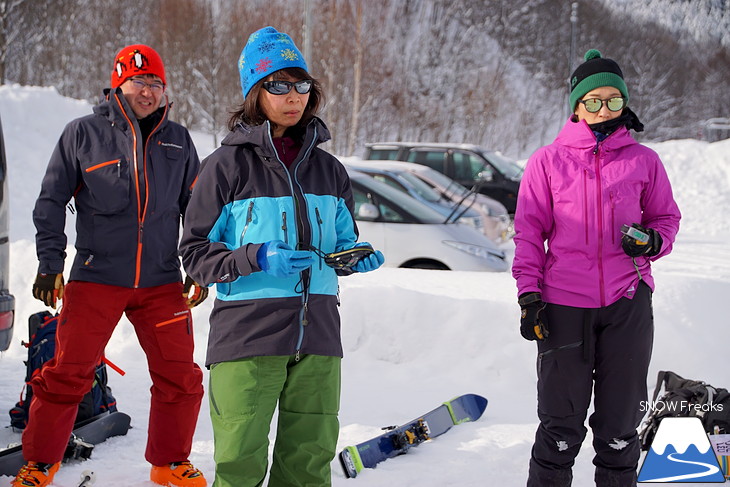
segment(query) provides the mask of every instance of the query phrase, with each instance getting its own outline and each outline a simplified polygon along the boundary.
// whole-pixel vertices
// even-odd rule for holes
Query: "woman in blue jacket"
[[[325,124],[315,116],[322,101],[321,85],[309,75],[303,57],[288,35],[267,26],[251,35],[238,61],[244,103],[229,121],[230,133],[205,161],[186,214],[181,250],[185,269],[198,283],[217,284],[217,297],[211,316],[206,364],[210,369],[210,406],[215,440],[216,486],[260,486],[266,476],[269,426],[278,401],[278,423],[269,486],[330,485],[330,463],[334,457],[339,428],[340,364],[342,353],[338,307],[338,275],[374,270],[384,263],[382,254],[377,250],[351,267],[337,270],[324,263],[323,255],[365,245],[356,243],[358,234],[353,215],[354,202],[347,172],[337,159],[317,146],[330,138]]]

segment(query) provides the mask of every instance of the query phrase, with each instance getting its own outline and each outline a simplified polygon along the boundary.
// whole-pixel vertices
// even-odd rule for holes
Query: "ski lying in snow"
[[[473,394],[466,394],[446,402],[437,408],[416,419],[400,426],[393,426],[382,428],[387,431],[379,436],[354,446],[347,446],[339,455],[340,462],[347,477],[354,478],[365,468],[373,468],[379,463],[390,458],[406,453],[409,449],[446,432],[454,426],[466,422],[475,421],[481,417],[488,403],[487,399],[481,396]]]
[[[88,459],[95,445],[101,443],[111,436],[125,435],[129,429],[131,419],[127,414],[117,411],[109,413],[104,413],[85,420],[76,424],[73,431],[64,455],[64,462],[75,459]],[[25,463],[22,453],[22,446],[20,445],[0,451],[0,475],[15,477],[20,469]],[[91,483],[80,485],[93,485]]]

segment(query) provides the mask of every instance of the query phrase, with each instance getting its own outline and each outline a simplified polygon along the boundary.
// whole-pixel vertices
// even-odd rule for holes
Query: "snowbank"
[[[444,272],[385,268],[373,273],[341,279],[342,316],[344,349],[340,447],[378,435],[382,426],[405,422],[457,395],[469,392],[483,395],[491,401],[481,421],[463,425],[436,440],[362,474],[357,480],[345,480],[337,462],[333,463],[333,486],[448,486],[524,486],[531,443],[537,423],[535,408],[535,346],[519,337],[514,283],[509,273]],[[655,265],[657,288],[654,298],[656,327],[655,349],[647,386],[653,389],[657,370],[667,369],[720,386],[730,387],[726,366],[730,330],[720,304],[730,292],[730,195],[730,141],[712,143],[689,140],[652,144],[665,163],[684,217],[674,253]],[[19,342],[27,336],[27,316],[44,307],[29,295],[37,267],[31,212],[48,158],[66,122],[91,111],[88,103],[61,98],[53,88],[1,86],[0,107],[9,161],[11,216],[11,265],[10,288],[17,298],[16,339],[0,360],[0,413],[15,405],[23,385],[25,348]],[[97,447],[90,462],[63,466],[57,475],[56,485],[74,485],[82,470],[95,469],[100,484],[109,487],[151,486],[144,457],[150,382],[142,353],[130,324],[124,319],[118,327],[106,351],[109,358],[128,372],[124,378],[111,372],[110,382],[121,410],[133,416],[133,428],[126,437],[115,438]],[[203,403],[191,460],[213,480],[212,435],[207,404]],[[204,361],[207,317],[213,304],[210,299],[194,310],[198,363]],[[590,433],[575,467],[575,485],[592,485]],[[201,158],[213,150],[211,139],[203,134],[194,134]],[[19,441],[19,434],[0,428],[0,445]]]

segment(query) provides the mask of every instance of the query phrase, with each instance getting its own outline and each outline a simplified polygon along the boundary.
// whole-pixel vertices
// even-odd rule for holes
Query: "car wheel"
[[[400,267],[407,268],[425,269],[438,270],[450,270],[447,266],[441,263],[436,261],[431,261],[424,260],[420,261],[416,261],[405,263]]]

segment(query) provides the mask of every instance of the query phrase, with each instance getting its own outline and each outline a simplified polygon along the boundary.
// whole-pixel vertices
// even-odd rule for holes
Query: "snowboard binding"
[[[90,458],[95,445],[87,442],[73,434],[67,445],[64,455],[64,461],[75,460],[85,460]]]
[[[406,450],[423,442],[431,439],[428,424],[421,418],[412,426],[398,433],[393,435],[392,439],[394,448],[397,450]]]

